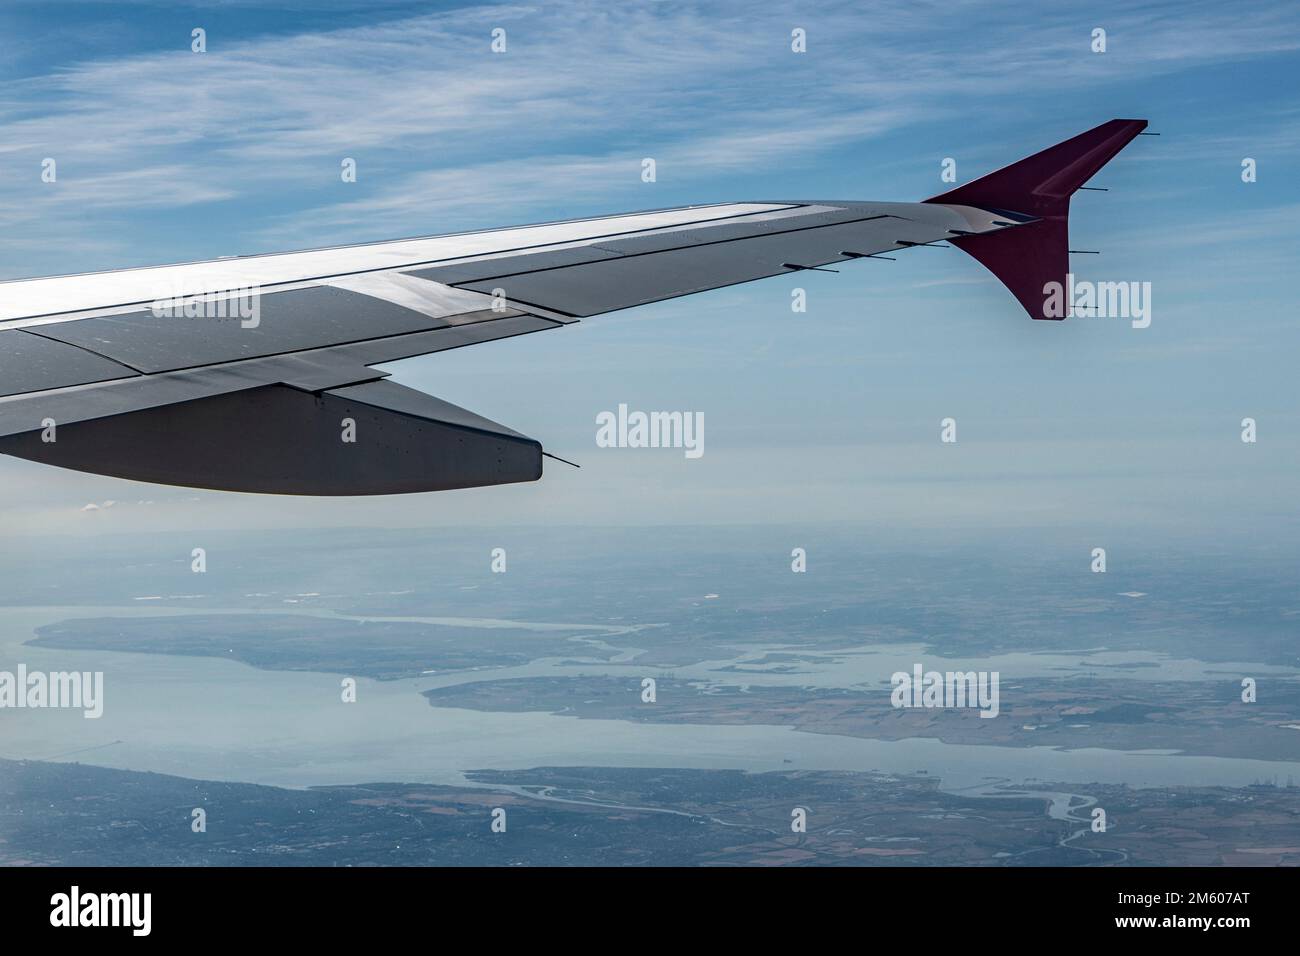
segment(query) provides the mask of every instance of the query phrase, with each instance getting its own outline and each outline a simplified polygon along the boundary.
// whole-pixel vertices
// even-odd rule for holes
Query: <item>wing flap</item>
[[[139,376],[127,369],[126,376],[98,384],[79,385],[0,397],[0,437],[42,429],[48,419],[59,425],[89,421],[281,383],[304,391],[320,391],[384,377],[388,374],[367,366],[560,327],[560,323],[528,315],[500,317],[488,312],[477,323],[396,336],[200,368]]]
[[[177,306],[177,314],[143,311],[123,315],[36,326],[25,332],[88,349],[137,370],[151,374],[426,330],[449,323],[380,299],[338,288],[314,287],[253,297],[248,301],[193,302],[198,315],[185,315],[185,305]]]
[[[63,387],[75,386],[136,376],[137,371],[95,353],[61,342],[51,340],[20,329],[0,330],[0,386],[5,394],[18,394]]]

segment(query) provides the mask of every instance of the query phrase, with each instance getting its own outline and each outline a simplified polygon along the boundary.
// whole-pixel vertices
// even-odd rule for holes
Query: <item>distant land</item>
[[[315,615],[271,614],[205,614],[158,617],[114,617],[73,619],[38,628],[32,645],[66,649],[90,649],[234,659],[267,670],[333,672],[384,680],[418,676],[428,671],[464,670],[525,664],[535,656],[572,654],[576,649],[563,634],[535,633],[506,627],[490,629],[398,621],[360,621]]]
[[[1001,685],[1001,711],[997,719],[982,719],[976,709],[893,709],[887,683],[872,688],[722,687],[656,676],[656,702],[643,704],[637,680],[604,676],[477,680],[422,692],[432,705],[491,711],[538,711],[582,718],[617,719],[664,723],[792,725],[799,731],[890,740],[923,737],[958,744],[988,744],[1005,746],[1100,747],[1119,751],[1173,750],[1188,754],[1292,761],[1300,751],[1300,683],[1287,680],[1268,681],[1266,700],[1242,704],[1239,684],[1227,675],[1223,681],[1144,682],[1120,679],[1021,679]]]
[[[1090,805],[1072,804],[1064,820],[1046,815],[1047,796],[1024,793],[991,799],[942,793],[933,777],[821,772],[761,773],[667,769],[550,768],[470,774],[477,788],[388,783],[298,790],[194,780],[75,764],[0,760],[0,864],[108,866],[646,865],[759,866],[842,865],[1221,865],[1300,865],[1300,788],[1263,785],[1239,789],[1193,788],[1146,790],[1086,784],[1107,815],[1107,833],[1092,833]],[[206,833],[190,829],[195,807],[206,812]],[[791,832],[792,812],[806,812],[806,833]],[[505,810],[506,832],[492,832],[493,809]],[[1083,789],[1045,783],[1037,791]]]

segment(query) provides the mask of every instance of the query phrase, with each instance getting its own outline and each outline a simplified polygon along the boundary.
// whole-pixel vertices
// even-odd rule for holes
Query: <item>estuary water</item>
[[[74,617],[170,615],[193,611],[135,606],[10,608],[0,609],[0,670],[103,671],[104,716],[88,720],[77,710],[0,709],[0,756],[13,759],[59,760],[193,778],[298,787],[390,781],[459,784],[469,771],[525,769],[542,766],[673,767],[706,769],[879,771],[894,774],[926,773],[939,779],[944,790],[973,792],[999,781],[1018,786],[1044,781],[1113,783],[1141,787],[1213,785],[1240,787],[1264,780],[1300,778],[1300,761],[1276,761],[1098,749],[1021,748],[950,744],[931,739],[885,741],[812,733],[771,725],[693,725],[586,719],[539,713],[484,712],[430,706],[419,691],[471,680],[578,673],[630,674],[625,660],[580,663],[582,640],[599,641],[605,627],[557,625],[581,635],[572,657],[511,668],[382,681],[357,678],[357,703],[343,704],[338,674],[262,670],[231,660],[97,650],[59,650],[25,645],[37,627]],[[903,647],[814,655],[790,668],[764,665],[771,648],[753,648],[736,660],[675,669],[678,677],[739,684],[787,682],[801,686],[855,686],[919,658],[940,669],[950,662]],[[1077,668],[1136,666],[1142,678],[1187,679],[1236,667],[1191,661],[1106,659],[1104,650],[1058,655],[1017,654],[964,663],[980,669],[1003,669],[1003,678],[1060,675]],[[475,626],[520,628],[519,622],[481,620]],[[1260,665],[1248,665],[1255,674],[1271,670]]]

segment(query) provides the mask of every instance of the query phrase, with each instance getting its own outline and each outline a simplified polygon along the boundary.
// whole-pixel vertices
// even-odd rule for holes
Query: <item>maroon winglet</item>
[[[1037,220],[992,233],[956,236],[950,241],[986,266],[1011,292],[1033,319],[1064,319],[1069,312],[1068,304],[1061,315],[1046,314],[1049,283],[1060,283],[1063,291],[1069,271],[1068,217],[1070,196],[1145,128],[1148,121],[1115,119],[925,202],[973,206],[994,211],[1013,211],[1012,219],[1030,215]]]

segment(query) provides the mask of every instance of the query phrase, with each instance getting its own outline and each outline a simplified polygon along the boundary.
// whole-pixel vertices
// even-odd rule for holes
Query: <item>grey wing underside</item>
[[[489,232],[101,274],[0,283],[0,452],[80,470],[187,486],[292,494],[377,494],[458,488],[532,480],[541,476],[541,444],[494,422],[391,382],[373,365],[562,326],[585,317],[688,294],[1015,225],[981,209],[929,204],[756,203],[697,207]]]

